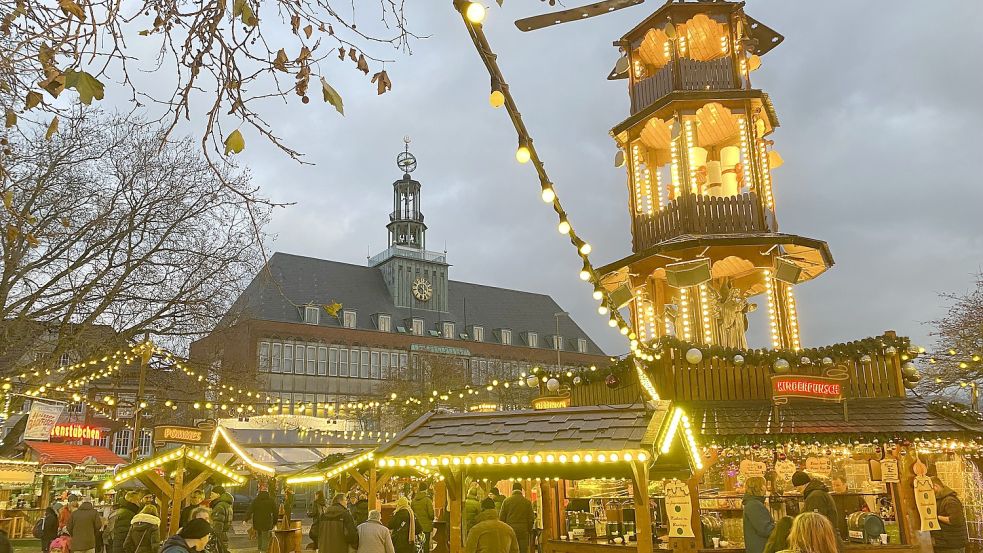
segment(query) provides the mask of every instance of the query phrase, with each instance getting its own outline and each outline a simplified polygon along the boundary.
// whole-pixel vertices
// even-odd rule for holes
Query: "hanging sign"
[[[936,511],[936,499],[934,489],[930,478],[922,474],[914,479],[915,500],[921,523],[920,531],[932,531],[940,529]]]
[[[211,443],[211,434],[208,430],[196,427],[165,425],[160,425],[155,427],[153,437],[153,441],[158,444],[173,443],[200,445]]]
[[[880,462],[882,481],[886,483],[896,483],[900,482],[898,461],[895,459],[885,459]]]
[[[829,476],[832,470],[832,462],[830,458],[826,457],[810,457],[806,459],[805,470],[810,473],[823,476]]]
[[[688,485],[680,480],[674,479],[667,482],[664,489],[665,497],[665,504],[669,526],[668,538],[680,538],[695,537],[692,527],[692,504]]]
[[[51,435],[52,430],[55,426],[64,409],[65,404],[51,404],[34,401],[32,404],[23,435],[23,440],[40,441],[48,441]]]
[[[78,439],[90,439],[97,440],[101,439],[103,429],[84,425],[72,424],[60,424],[54,426],[51,431],[50,437]]]
[[[92,465],[87,465],[82,468],[82,473],[86,476],[90,476],[106,474],[108,472],[112,471],[112,468],[106,465],[98,464],[90,464]]]
[[[739,473],[746,478],[757,477],[763,477],[767,469],[766,463],[746,459],[741,461],[739,468]]]
[[[41,465],[40,470],[43,475],[68,475],[72,473],[74,469],[73,465],[66,463],[50,463],[48,464]]]
[[[797,469],[795,465],[792,461],[786,459],[775,462],[775,472],[779,479],[786,482],[790,482],[793,475]]]
[[[772,387],[772,399],[785,401],[789,398],[799,398],[840,402],[844,396],[844,380],[840,378],[798,375],[776,375],[771,377]]]

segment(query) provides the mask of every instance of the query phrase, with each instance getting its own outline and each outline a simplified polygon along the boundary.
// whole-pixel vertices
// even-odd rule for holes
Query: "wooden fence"
[[[638,215],[635,220],[636,230],[634,238],[636,252],[666,240],[685,234],[724,234],[768,231],[756,196],[752,193],[745,193],[737,196],[717,197],[687,194],[669,202],[659,211],[651,215]]]
[[[701,61],[684,58],[679,59],[680,77],[679,85],[682,90],[720,90],[740,88],[734,77],[732,59],[728,56],[710,61]],[[673,63],[669,63],[650,76],[634,83],[631,92],[631,114],[637,113],[673,91],[676,85],[674,77]]]

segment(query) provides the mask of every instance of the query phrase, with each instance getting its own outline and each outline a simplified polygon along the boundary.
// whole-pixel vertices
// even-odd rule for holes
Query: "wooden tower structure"
[[[598,269],[601,285],[630,308],[634,332],[643,344],[669,334],[690,343],[746,348],[747,313],[758,307],[748,299],[762,295],[762,307],[767,309],[773,348],[789,350],[801,349],[794,285],[817,277],[834,263],[825,241],[779,232],[772,171],[781,163],[770,136],[779,124],[768,94],[752,86],[751,73],[761,65],[761,57],[781,42],[782,36],[744,13],[743,2],[709,1],[686,2],[672,1],[663,6],[616,42],[624,55],[609,79],[627,79],[631,110],[629,116],[610,131],[621,150],[617,159],[627,168],[633,254]]]

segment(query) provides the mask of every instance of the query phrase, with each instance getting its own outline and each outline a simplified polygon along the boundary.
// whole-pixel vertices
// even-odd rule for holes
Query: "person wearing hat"
[[[516,481],[512,488],[512,495],[503,502],[500,513],[500,520],[512,528],[519,546],[519,553],[529,553],[530,539],[534,526],[535,517],[531,501],[524,496],[522,484]]]
[[[388,526],[392,533],[394,547],[396,553],[415,553],[416,536],[417,530],[416,517],[410,506],[409,500],[404,496],[400,496],[396,502],[396,508],[389,522]]]
[[[318,516],[317,548],[320,553],[348,553],[349,546],[358,548],[358,533],[352,517],[346,506],[347,500],[345,493],[336,493],[331,504]]]
[[[428,486],[425,482],[419,484],[411,503],[411,508],[414,514],[417,527],[416,530],[423,542],[423,551],[429,553],[430,549],[430,538],[433,530],[435,514],[433,501],[429,494]]]
[[[157,553],[160,545],[160,534],[159,530],[161,523],[156,505],[146,504],[137,515],[132,518],[129,531],[124,541],[123,547],[124,553]]]
[[[500,520],[493,499],[485,498],[481,503],[482,510],[475,518],[475,523],[468,533],[465,546],[465,553],[517,553],[521,551],[516,534],[512,527]]]
[[[102,531],[103,520],[90,501],[86,500],[72,513],[67,526],[67,531],[72,537],[70,548],[71,552],[95,553],[97,544],[97,535]]]
[[[220,551],[228,551],[229,532],[230,532],[233,520],[233,497],[230,493],[226,492],[222,486],[218,485],[213,487],[210,495],[211,501],[210,506],[212,510],[211,517],[211,521],[214,537],[217,540]]]
[[[480,491],[478,487],[472,486],[468,491],[464,506],[464,519],[463,521],[465,536],[474,525],[476,517],[481,511],[481,502],[479,498]]]
[[[191,553],[204,551],[209,542],[212,531],[211,525],[203,519],[199,519],[195,518],[190,521],[176,534],[168,538],[161,546],[160,553]]]
[[[969,540],[964,507],[954,491],[950,488],[937,476],[931,477],[936,498],[938,518],[940,529],[931,532],[935,553],[965,553]]]
[[[381,515],[380,511],[373,509],[368,512],[366,521],[358,525],[357,529],[358,535],[358,544],[357,553],[395,553],[394,547],[391,534],[389,530],[381,521]]]
[[[108,553],[123,553],[123,544],[129,531],[132,519],[141,509],[136,505],[142,498],[143,494],[132,490],[120,496],[119,495],[116,507],[110,515],[106,526],[103,532],[103,541]]]
[[[810,477],[808,473],[800,470],[794,473],[791,480],[791,484],[802,493],[804,503],[802,512],[808,512],[815,511],[825,516],[832,523],[835,528],[840,517],[836,505],[825,484],[820,480]]]

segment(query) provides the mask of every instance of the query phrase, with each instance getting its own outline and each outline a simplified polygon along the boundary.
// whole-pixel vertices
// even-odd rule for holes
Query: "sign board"
[[[100,428],[76,424],[58,424],[52,428],[50,436],[52,437],[76,439],[86,439],[99,440],[102,436],[102,429]]]
[[[425,344],[411,344],[411,351],[432,353],[437,354],[470,357],[471,353],[468,349],[455,347],[440,346]]]
[[[52,430],[56,424],[64,409],[65,404],[52,404],[33,401],[29,414],[23,436],[23,440],[41,441],[45,441],[49,440]]]
[[[667,482],[664,488],[665,498],[665,504],[669,526],[668,538],[680,538],[695,537],[692,528],[692,504],[688,485],[680,480],[674,479]]]
[[[823,476],[829,476],[832,470],[832,462],[830,458],[826,457],[810,457],[806,459],[805,470],[810,473]]]
[[[936,511],[936,499],[933,485],[931,479],[923,474],[914,478],[915,503],[919,514],[921,524],[920,531],[932,531],[940,529],[939,523]]]
[[[98,464],[85,465],[87,466],[82,467],[82,473],[87,476],[100,475],[104,474],[108,472],[112,471],[112,467],[106,465]]]
[[[793,475],[797,470],[794,462],[787,459],[783,460],[780,460],[775,463],[775,470],[778,478],[785,482],[790,482]]]
[[[842,401],[844,396],[844,380],[840,378],[798,375],[776,375],[771,377],[772,385],[772,399],[789,398],[801,398],[828,401]]]
[[[886,483],[896,483],[900,482],[898,461],[895,459],[885,459],[880,462],[882,481]]]
[[[154,428],[153,439],[154,443],[174,443],[200,445],[210,443],[211,439],[211,432],[205,429],[195,427],[166,425],[161,425]]]
[[[73,465],[66,463],[51,463],[47,464],[41,465],[41,473],[44,475],[70,475],[74,470]]]
[[[739,473],[746,478],[759,477],[763,477],[767,469],[766,462],[754,461],[746,459],[740,462],[739,469]]]

